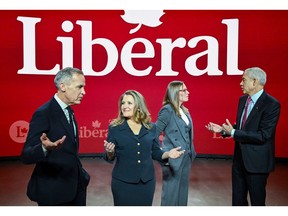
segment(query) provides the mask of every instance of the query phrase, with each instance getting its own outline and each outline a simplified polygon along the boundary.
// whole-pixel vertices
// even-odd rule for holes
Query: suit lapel
[[[140,130],[138,138],[140,139],[140,138],[144,136],[148,133],[148,130],[143,124]]]
[[[264,104],[264,100],[266,96],[266,94],[264,91],[257,101],[253,108],[248,116],[248,117],[245,124],[249,124],[249,123],[253,117],[261,108]]]
[[[65,134],[68,135],[71,139],[71,140],[75,141],[75,138],[73,130],[71,126],[68,122],[65,114],[62,109],[58,103],[55,99],[54,96],[51,102],[52,102],[52,106],[54,110],[54,112],[53,112],[55,116],[54,117],[55,119],[60,120],[61,123],[64,129],[67,133]],[[78,131],[78,127],[75,119],[74,118],[76,126],[76,131]],[[78,134],[76,134],[76,137],[78,137]],[[77,144],[78,146],[78,142],[77,140]]]
[[[130,131],[128,132],[134,134],[130,128],[126,120],[122,125],[119,126],[119,130],[122,131]],[[142,126],[139,133],[138,138],[140,138],[148,133],[148,129],[146,128],[142,125]],[[134,136],[135,138],[137,137],[135,136]]]
[[[248,97],[248,95],[244,95],[246,96],[242,96],[240,100],[238,109],[237,118],[237,129],[241,128],[240,127],[241,117],[244,110],[246,101]]]

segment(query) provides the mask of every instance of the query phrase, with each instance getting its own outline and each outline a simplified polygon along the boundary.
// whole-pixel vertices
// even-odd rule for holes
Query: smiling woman
[[[159,139],[156,135],[156,126],[151,121],[150,114],[147,108],[145,100],[141,93],[134,90],[129,90],[120,96],[119,103],[119,113],[117,118],[112,121],[109,127],[107,141],[104,141],[105,153],[104,151],[103,157],[105,161],[112,163],[117,160],[112,172],[112,181],[111,185],[114,204],[116,206],[152,206],[154,194],[156,184],[156,180],[153,160],[157,160],[161,163],[166,163],[168,158],[178,158],[182,156],[185,151],[180,151],[180,148],[175,148],[165,152],[161,150],[159,143]]]

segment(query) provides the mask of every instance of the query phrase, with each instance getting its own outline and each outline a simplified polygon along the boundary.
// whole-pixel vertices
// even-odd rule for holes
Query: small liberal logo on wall
[[[85,126],[87,125],[81,126],[79,128],[79,137],[82,138],[91,138],[89,137],[98,138],[107,138],[108,134],[108,130],[106,126],[105,125],[105,129],[101,129],[101,125],[102,123],[98,120],[94,120],[96,121],[92,121],[91,124],[92,128],[90,127]]]
[[[10,138],[15,142],[18,143],[23,143],[27,140],[26,139],[28,133],[29,127],[29,123],[26,121],[20,120],[15,122],[10,126],[9,131]]]

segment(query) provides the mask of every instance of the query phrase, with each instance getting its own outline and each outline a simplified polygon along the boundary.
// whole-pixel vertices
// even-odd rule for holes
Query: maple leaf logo
[[[21,128],[21,133],[22,133],[26,134],[28,131],[28,129],[24,127],[25,128]]]
[[[97,120],[93,121],[92,122],[92,127],[96,128],[100,128],[101,126],[101,122],[100,122]]]
[[[162,17],[165,13],[164,14],[163,10],[132,10],[126,11],[125,9],[125,14],[121,16],[124,21],[128,23],[135,24],[139,24],[133,29],[131,29],[129,33],[132,34],[138,31],[141,27],[143,25],[151,27],[156,27],[162,24],[161,20],[160,22],[161,15]]]

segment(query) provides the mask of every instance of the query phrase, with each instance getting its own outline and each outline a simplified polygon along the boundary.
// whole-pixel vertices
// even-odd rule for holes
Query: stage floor
[[[231,206],[231,171],[232,159],[218,159],[196,158],[192,166],[190,179],[189,206]],[[26,195],[26,186],[32,172],[34,165],[24,165],[18,160],[14,160],[8,161],[0,161],[0,206],[35,206],[37,204],[29,200]],[[95,158],[81,158],[83,165],[91,176],[90,183],[88,187],[87,206],[113,206],[113,201],[110,187],[111,177],[112,165],[97,157]],[[267,187],[267,206],[288,206],[288,162],[277,162],[275,171],[270,174]],[[160,206],[161,190],[161,166],[155,162],[157,181],[153,205]]]

